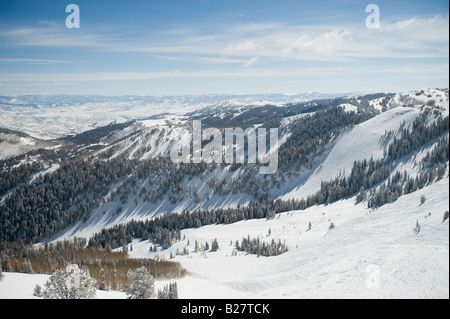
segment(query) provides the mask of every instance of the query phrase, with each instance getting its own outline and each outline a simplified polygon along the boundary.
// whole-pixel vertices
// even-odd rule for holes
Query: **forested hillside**
[[[194,117],[203,120],[203,125],[216,124],[220,127],[244,125],[249,126],[260,123],[267,127],[276,123],[280,131],[279,164],[277,173],[269,176],[257,174],[259,164],[173,164],[167,156],[145,157],[145,149],[152,149],[135,136],[146,136],[166,130],[167,137],[159,143],[169,142],[171,125],[151,127],[149,131],[142,125],[130,130],[131,123],[112,125],[63,139],[64,143],[71,145],[73,151],[59,152],[60,159],[55,170],[49,173],[43,168],[51,163],[45,161],[48,157],[33,153],[36,160],[28,164],[11,167],[4,161],[0,183],[0,190],[3,197],[0,208],[0,238],[3,242],[20,240],[31,243],[46,239],[76,224],[92,221],[93,212],[119,216],[125,213],[123,207],[134,209],[141,206],[151,208],[166,202],[167,214],[178,206],[202,211],[229,196],[246,195],[245,200],[217,222],[214,217],[212,223],[228,222],[255,217],[244,213],[240,218],[235,218],[234,210],[242,210],[252,201],[264,212],[256,216],[265,218],[281,211],[276,208],[267,208],[267,202],[277,200],[270,195],[275,188],[281,190],[303,176],[317,163],[343,131],[377,116],[379,111],[370,101],[382,99],[385,111],[398,96],[378,94],[365,96],[361,98],[322,100],[287,105],[283,107],[265,106],[249,108],[235,116],[230,110],[229,116],[216,117],[215,113]],[[295,199],[295,207],[303,209],[318,204],[331,203],[346,197],[358,195],[357,202],[366,201],[369,207],[377,207],[444,177],[448,161],[448,118],[436,104],[428,102],[429,106],[423,106],[410,127],[403,123],[400,128],[387,131],[382,139],[386,144],[384,158],[375,160],[371,158],[356,161],[350,173],[337,178],[338,172],[323,182],[315,194]],[[414,174],[396,171],[395,167],[400,159],[434,142],[438,142],[418,164],[420,168]],[[114,135],[111,149],[105,143],[97,152],[87,146],[94,145]],[[127,240],[116,238],[114,246],[129,242],[132,236],[138,236],[136,231],[128,231]],[[179,215],[180,227],[169,227],[170,231],[194,226],[200,223],[184,223]],[[139,237],[149,238],[154,230],[139,231]],[[160,234],[155,236],[155,241],[162,244],[168,241]],[[343,105],[354,105],[356,111],[348,111]],[[143,207],[139,212],[151,216],[151,212],[145,212]],[[85,153],[75,150],[77,144]],[[136,145],[133,151],[128,145]],[[270,121],[265,121],[269,113]],[[413,107],[408,104],[400,107]]]

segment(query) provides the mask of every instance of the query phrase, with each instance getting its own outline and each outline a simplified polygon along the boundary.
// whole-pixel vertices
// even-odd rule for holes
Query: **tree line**
[[[119,250],[114,252],[110,247],[101,248],[99,247],[86,247],[87,241],[83,238],[76,238],[73,240],[66,240],[35,247],[28,245],[21,241],[9,243],[0,243],[0,268],[8,272],[15,272],[35,274],[53,274],[56,270],[63,269],[69,265],[74,264],[85,268],[89,271],[90,275],[98,284],[98,289],[103,290],[124,290],[127,280],[127,274],[129,270],[133,271],[141,267],[145,267],[146,271],[155,279],[168,279],[181,278],[187,274],[186,270],[178,263],[173,261],[138,258],[129,258],[127,252]]]
[[[237,240],[235,244],[235,249],[239,251],[243,251],[250,254],[255,254],[259,257],[260,256],[267,256],[267,257],[280,255],[288,251],[288,247],[287,247],[285,242],[282,243],[280,239],[278,242],[274,239],[269,243],[261,242],[259,238],[252,238],[248,235],[247,237],[243,237],[240,243]]]

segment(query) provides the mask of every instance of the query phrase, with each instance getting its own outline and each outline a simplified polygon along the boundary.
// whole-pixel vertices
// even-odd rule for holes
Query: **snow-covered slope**
[[[214,225],[193,229],[187,229],[182,232],[185,239],[164,252],[148,253],[150,243],[134,241],[131,256],[142,257],[168,256],[185,247],[191,252],[188,256],[177,256],[173,259],[180,262],[190,272],[189,276],[178,281],[180,298],[279,298],[449,298],[449,221],[442,222],[444,212],[449,208],[448,193],[448,178],[415,193],[404,196],[394,203],[386,205],[377,210],[370,210],[361,205],[354,205],[354,199],[345,200],[326,206],[316,206],[303,211],[295,211],[283,213],[271,220],[248,220],[229,225]],[[287,253],[273,257],[258,257],[240,252],[233,256],[234,242],[248,235],[270,243],[272,239],[286,241],[289,249]],[[194,243],[210,242],[214,238],[218,238],[219,252],[194,253]],[[413,230],[418,220],[422,230],[417,235]],[[423,205],[419,199],[422,194],[427,198]],[[329,229],[331,221],[335,225],[335,229]],[[313,225],[308,232],[309,222]]]
[[[41,140],[19,132],[4,130],[0,129],[0,160],[5,159],[16,156],[22,155],[34,150],[45,148],[49,148],[53,147],[57,145],[57,143],[50,141]]]
[[[51,275],[35,274],[14,273],[4,272],[4,278],[0,282],[0,299],[42,299],[33,295],[34,289],[38,284],[43,287]],[[108,291],[96,290],[96,299],[124,299],[128,296],[124,292],[114,291]]]
[[[385,138],[388,131],[400,132],[401,126],[408,127],[425,110],[420,106],[402,106],[388,110],[360,124],[345,130],[333,139],[321,155],[317,157],[313,167],[289,179],[278,188],[271,189],[269,193],[272,197],[284,200],[305,198],[309,195],[314,194],[320,189],[322,181],[328,181],[339,176],[349,175],[355,161],[373,158],[374,160],[382,158],[384,150],[395,135]],[[109,200],[110,195],[106,196],[107,202],[93,210],[86,222],[81,221],[53,236],[51,240],[63,239],[84,236],[89,237],[105,228],[133,220],[145,220],[163,213],[190,211],[201,209],[234,208],[240,205],[245,205],[255,199],[251,194],[238,192],[225,195],[216,194],[209,184],[211,178],[228,181],[244,173],[243,168],[232,172],[225,168],[218,168],[212,172],[183,181],[182,186],[185,190],[198,190],[201,199],[195,200],[194,196],[187,196],[176,204],[165,198],[155,203],[144,201],[142,197],[130,194],[126,203],[122,203],[118,200]],[[100,150],[93,156],[105,156],[112,158],[123,155],[131,159],[143,160],[160,156],[168,156],[171,147],[176,140],[183,139],[189,140],[191,136],[186,134],[186,125],[190,124],[185,117],[170,117],[172,118],[140,121],[120,132],[127,137]],[[412,159],[418,159],[434,146],[431,144],[419,154],[415,154],[396,169],[413,173],[417,170]],[[146,180],[138,182],[138,189],[145,187],[151,189]],[[440,110],[448,116],[448,103]],[[293,119],[289,116],[284,125],[290,124]],[[289,133],[279,139],[284,142]],[[298,119],[302,115],[293,117]],[[111,189],[118,187],[120,183]]]
[[[354,205],[354,199],[345,200],[326,206],[315,206],[303,211],[293,211],[280,214],[271,220],[250,220],[227,225],[215,225],[183,230],[184,239],[166,251],[148,252],[152,242],[135,240],[132,244],[133,250],[128,254],[132,257],[168,258],[187,247],[189,255],[175,256],[174,260],[179,262],[190,272],[187,277],[177,280],[180,298],[194,299],[199,298],[362,298],[449,298],[449,220],[443,221],[443,214],[449,207],[448,177],[443,180],[416,192],[402,197],[392,204],[388,204],[377,210],[370,210],[361,205]],[[0,283],[0,298],[33,298],[32,292],[36,284],[42,284],[48,279],[48,275],[36,275],[5,273],[5,277]],[[269,243],[273,239],[286,241],[289,251],[279,256],[259,257],[241,252],[233,253],[234,242],[248,235]],[[211,242],[214,237],[218,239],[220,249],[216,252],[195,252],[195,240],[199,243]],[[124,293],[98,291],[97,298],[126,298]],[[418,235],[413,230],[417,221],[422,228]],[[427,199],[422,205],[419,199],[423,194]],[[165,282],[156,282],[156,286],[162,286]],[[332,229],[328,228],[331,222],[336,226]]]
[[[348,129],[339,135],[333,143],[333,147],[324,158],[317,166],[305,182],[299,185],[293,190],[280,197],[283,199],[305,197],[318,191],[322,181],[327,181],[345,173],[350,173],[354,161],[368,159],[372,157],[374,160],[383,157],[383,151],[389,141],[383,141],[383,137],[388,130],[398,130],[400,126],[404,121],[407,125],[422,113],[419,108],[407,107],[398,107],[390,110],[356,126]]]
[[[391,108],[401,106],[419,106],[424,105],[433,106],[444,109],[448,109],[449,101],[449,97],[448,92],[441,90],[437,89],[425,88],[425,89],[414,91],[407,93],[397,94],[390,100],[388,104],[388,108]]]
[[[327,181],[338,176],[348,175],[355,161],[373,158],[374,160],[382,158],[384,149],[401,130],[401,126],[408,128],[415,119],[422,114],[424,105],[430,105],[434,108],[439,110],[444,116],[448,116],[449,112],[449,102],[448,93],[438,90],[429,89],[412,92],[407,94],[398,94],[393,97],[389,105],[393,107],[373,118],[354,127],[349,128],[339,135],[336,139],[332,141],[332,147],[328,153],[317,164],[309,174],[307,179],[300,179],[300,183],[292,190],[288,190],[279,197],[285,200],[293,198],[298,198],[305,197],[318,191],[322,181]],[[386,132],[393,131],[397,133],[386,138]],[[353,111],[350,105],[341,106]]]
[[[429,182],[426,187],[401,197],[376,209],[368,209],[366,201],[355,205],[355,195],[328,205],[316,205],[301,211],[281,212],[273,219],[248,220],[226,225],[212,225],[182,230],[183,240],[164,251],[148,252],[153,243],[134,239],[132,257],[168,258],[171,254],[189,271],[190,275],[178,281],[180,298],[331,298],[449,298],[449,220],[443,221],[444,212],[449,210],[449,172],[447,168],[443,179]],[[384,149],[404,130],[410,130],[414,120],[426,113],[429,124],[439,114],[449,115],[448,91],[426,89],[408,93],[392,95],[387,102],[376,96],[369,101],[356,96],[355,103],[335,103],[352,114],[367,106],[374,108],[373,117],[355,126],[348,126],[318,150],[313,161],[295,172],[284,170],[266,178],[246,175],[245,168],[220,167],[182,179],[180,186],[185,192],[181,201],[173,201],[166,195],[156,201],[143,200],[140,189],[153,190],[147,177],[133,181],[135,190],[128,192],[125,203],[112,195],[128,176],[120,176],[119,181],[107,186],[107,193],[86,217],[84,221],[80,220],[45,241],[54,241],[77,237],[89,237],[105,228],[135,220],[147,220],[164,213],[175,213],[200,209],[236,208],[256,199],[252,193],[237,189],[223,195],[215,191],[209,180],[214,179],[230,185],[241,176],[260,185],[273,183],[268,193],[271,198],[285,200],[305,198],[319,190],[322,184],[338,176],[348,176],[355,161],[384,158]],[[89,153],[90,160],[101,161],[119,157],[136,160],[166,157],[175,140],[191,138],[185,133],[191,119],[180,113],[142,119],[101,139],[98,144],[101,148]],[[259,257],[234,251],[234,243],[248,236],[269,243],[272,239],[285,241],[290,251],[279,256]],[[431,140],[397,161],[393,171],[406,172],[414,177],[419,171],[419,161],[437,145],[437,140]],[[279,138],[283,143],[289,137],[291,126],[307,114],[298,114],[280,119],[283,135]],[[210,243],[213,238],[218,239],[220,249],[216,252],[195,252],[194,243]],[[41,175],[50,174],[60,168],[59,164],[53,163]],[[227,104],[219,104],[218,115],[223,107],[242,107],[234,101]],[[7,274],[6,283],[23,280],[17,275]],[[417,222],[420,226],[420,232],[412,231]],[[187,249],[190,255],[176,254]],[[0,281],[0,298],[3,285]]]

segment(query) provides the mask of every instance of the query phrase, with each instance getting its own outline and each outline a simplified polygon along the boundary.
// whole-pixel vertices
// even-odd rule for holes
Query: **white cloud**
[[[244,59],[240,59],[225,57],[191,57],[191,60],[196,60],[202,62],[213,64],[239,64],[246,63],[248,62]]]
[[[244,63],[243,67],[249,67],[253,65],[258,62],[259,58],[257,57],[252,57],[252,58],[245,63]]]
[[[311,37],[307,35],[303,35],[297,39],[294,43],[287,48],[285,50],[294,57],[308,59],[316,59],[320,57],[335,57],[338,55],[345,55],[345,49],[349,47],[353,40],[350,30],[345,30],[341,31],[337,30],[333,30],[321,34],[315,37]]]
[[[448,57],[449,30],[449,17],[439,15],[432,17],[414,17],[393,22],[383,21],[380,29],[367,29],[363,23],[343,25],[289,25],[277,22],[224,25],[214,30],[199,30],[183,28],[154,31],[143,30],[137,34],[129,34],[126,30],[122,31],[101,29],[95,32],[83,29],[75,31],[54,27],[50,23],[49,27],[21,28],[0,31],[0,35],[3,45],[10,46],[73,47],[87,48],[112,52],[128,52],[189,55],[209,58],[211,63],[216,59],[219,64],[224,55],[231,59],[235,58],[262,57],[288,59],[341,61],[351,58],[384,57],[414,57]]]
[[[264,50],[264,47],[258,44],[253,40],[244,40],[236,43],[232,43],[228,45],[225,51],[227,53],[233,55],[254,55],[256,51],[261,52]]]
[[[26,47],[26,46],[39,47],[65,47],[96,48],[105,47],[112,44],[116,41],[122,42],[124,38],[119,34],[111,33],[107,36],[101,33],[94,33],[80,29],[69,29],[58,26],[48,25],[50,26],[42,26],[27,28],[21,28],[1,31],[0,36],[5,46]]]
[[[416,41],[448,42],[449,36],[449,15],[445,16],[439,16],[420,18],[413,18],[405,19],[392,23],[388,23],[384,24],[382,29],[386,34],[393,33],[408,39],[413,39]]]

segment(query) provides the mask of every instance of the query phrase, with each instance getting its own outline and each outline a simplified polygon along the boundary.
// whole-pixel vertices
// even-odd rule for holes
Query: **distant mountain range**
[[[88,130],[113,123],[121,123],[169,113],[175,115],[183,115],[190,112],[210,112],[216,110],[233,108],[239,106],[257,106],[269,104],[276,105],[293,102],[302,102],[317,99],[324,99],[338,97],[346,94],[325,94],[311,92],[313,93],[290,94],[267,94],[205,95],[170,96],[93,96],[71,95],[26,95],[0,96],[0,107],[2,114],[0,121],[0,127],[21,131],[42,139],[51,139],[81,133]]]

